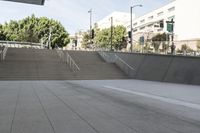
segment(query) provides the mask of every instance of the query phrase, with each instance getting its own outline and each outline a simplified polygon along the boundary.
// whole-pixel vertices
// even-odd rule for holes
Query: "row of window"
[[[165,13],[162,11],[158,13],[157,12],[157,17],[159,17],[163,15]],[[175,7],[172,7],[168,9],[168,12],[171,12],[175,10]],[[149,15],[148,20],[152,20],[154,18],[153,14],[152,16],[150,16]],[[139,21],[141,22],[139,23],[144,23],[145,21],[145,19],[143,19]],[[137,22],[133,24],[133,26],[137,26],[138,23]]]
[[[133,29],[133,32],[137,32],[138,30],[142,30],[141,31],[145,29],[147,27],[143,26],[145,27],[142,27],[138,29]],[[158,32],[163,31],[163,30],[164,29],[161,28],[157,29]]]

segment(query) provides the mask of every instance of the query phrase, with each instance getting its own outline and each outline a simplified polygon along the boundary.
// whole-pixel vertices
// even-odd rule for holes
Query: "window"
[[[141,27],[140,30],[141,30],[145,29],[145,25],[144,27]]]
[[[134,26],[138,25],[137,24],[137,22],[132,25]]]
[[[172,7],[168,9],[168,12],[171,12],[175,10],[175,7]]]
[[[154,24],[149,24],[148,27],[152,27],[153,25]]]
[[[133,32],[137,32],[137,29],[133,29]]]
[[[145,19],[144,19],[139,22],[143,23],[145,22]]]
[[[157,16],[161,16],[165,13],[163,11],[158,13],[157,12]]]
[[[147,18],[150,20],[153,19],[153,16],[151,16]]]

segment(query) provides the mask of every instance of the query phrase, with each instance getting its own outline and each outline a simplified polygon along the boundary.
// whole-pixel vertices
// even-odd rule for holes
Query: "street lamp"
[[[90,44],[92,41],[92,9],[91,9],[87,12],[90,13]]]
[[[51,41],[52,31],[52,27],[50,27],[49,30],[48,43],[48,49],[51,49]]]
[[[133,42],[132,29],[133,31],[132,24],[132,14],[133,8],[138,7],[142,7],[142,5],[134,5],[130,7],[131,21],[131,29],[130,33],[131,31],[131,36],[130,40],[131,44],[131,53],[132,51],[133,46]]]
[[[110,18],[111,22],[111,41],[110,39],[111,43],[110,41],[111,45],[111,52],[113,49],[113,17]]]

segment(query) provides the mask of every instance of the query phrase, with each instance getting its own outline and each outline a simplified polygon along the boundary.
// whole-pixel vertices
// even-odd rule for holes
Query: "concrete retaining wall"
[[[131,72],[131,78],[136,79],[147,80],[154,81],[169,82],[176,83],[191,84],[200,85],[200,58],[198,57],[190,57],[180,56],[164,55],[148,54],[128,53],[119,53],[114,52],[108,54],[115,54],[121,58],[128,64],[134,68],[134,71]]]

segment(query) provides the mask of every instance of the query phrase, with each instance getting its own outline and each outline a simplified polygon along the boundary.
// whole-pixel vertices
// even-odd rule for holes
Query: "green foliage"
[[[153,37],[152,38],[152,44],[156,52],[157,51],[158,51],[161,44],[163,45],[163,50],[167,51],[166,50],[168,49],[169,45],[168,43],[163,43],[164,41],[168,41],[169,40],[169,36],[165,33],[161,34],[158,34]]]
[[[31,16],[30,16],[18,21],[13,21],[12,19],[9,23],[5,23],[2,27],[2,29],[0,25],[0,39],[2,40],[15,41],[34,42],[38,43],[40,42],[47,43],[50,32],[50,29],[52,35],[50,40],[52,48],[54,48],[56,45],[60,47],[66,46],[69,42],[69,35],[62,25],[61,24],[61,23],[52,19],[49,19],[45,17],[42,17],[38,18],[33,15]],[[1,35],[1,31],[3,31],[3,35]],[[4,37],[5,35],[5,39]]]
[[[6,40],[6,36],[3,31],[3,25],[0,24],[0,40]]]
[[[113,47],[113,48],[118,49],[120,49],[124,47],[125,44],[126,46],[125,42],[125,39],[124,38],[126,34],[126,28],[123,26],[115,26],[117,27],[113,27],[113,42],[112,40],[113,44],[112,43]],[[95,44],[99,46],[98,47],[110,48],[111,46],[111,29],[109,28],[105,29],[104,29],[97,32],[96,35],[94,39]]]
[[[184,52],[184,51],[187,52],[191,52],[195,51],[191,49],[188,45],[184,44],[181,46],[181,51]]]
[[[152,41],[155,41],[153,42],[158,41],[168,41],[169,40],[169,36],[165,33],[161,34],[158,34],[153,37],[152,36]]]
[[[197,51],[200,51],[200,40],[198,40],[197,45]]]
[[[84,32],[83,35],[83,39],[81,43],[82,43],[82,47],[87,48],[91,47],[88,45],[90,45],[89,40],[90,42],[90,33],[88,32]]]

